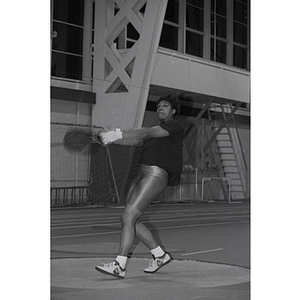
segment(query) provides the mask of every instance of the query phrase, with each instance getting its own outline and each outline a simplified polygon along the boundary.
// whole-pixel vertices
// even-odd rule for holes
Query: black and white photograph
[[[231,299],[242,300],[250,297],[250,78],[250,0],[198,0],[130,1],[52,0],[51,81],[51,299],[109,299]]]
[[[297,138],[297,108],[294,104],[298,75],[293,75],[289,68],[297,69],[292,51],[292,35],[286,20],[275,16],[280,10],[277,2],[268,1],[267,8],[256,1],[244,0],[51,0],[46,3],[34,2],[29,7],[35,7],[36,19],[28,17],[29,25],[16,16],[18,36],[6,32],[10,28],[2,26],[6,46],[12,38],[11,50],[2,55],[10,67],[4,72],[6,81],[14,81],[13,87],[5,85],[11,102],[2,128],[9,127],[10,146],[4,149],[9,171],[5,171],[6,190],[4,214],[11,212],[9,219],[3,219],[4,247],[3,257],[9,264],[7,275],[14,288],[7,286],[13,299],[20,299],[19,292],[30,299],[73,300],[136,300],[218,300],[294,299],[295,277],[288,268],[292,266],[296,271],[297,235],[293,230],[297,227],[296,204],[299,176],[290,172],[299,170]],[[284,12],[294,10],[281,3]],[[20,275],[24,280],[15,288]]]

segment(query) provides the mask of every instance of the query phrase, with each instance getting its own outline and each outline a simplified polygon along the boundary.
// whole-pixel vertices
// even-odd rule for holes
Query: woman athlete
[[[151,232],[144,224],[140,222],[139,218],[145,211],[152,201],[156,199],[167,187],[179,184],[182,170],[182,151],[184,135],[184,130],[181,124],[174,120],[174,116],[180,111],[180,103],[176,97],[170,95],[160,98],[157,102],[157,115],[161,125],[148,128],[144,128],[122,132],[119,128],[114,131],[100,132],[99,134],[105,144],[115,143],[121,145],[142,146],[139,171],[129,190],[126,204],[121,217],[122,227],[119,252],[115,260],[111,263],[95,267],[97,271],[120,278],[124,278],[126,273],[126,264],[130,250],[134,242],[135,236],[148,247],[153,257],[144,272],[149,273],[153,273],[171,261],[170,255],[163,250],[156,242]]]

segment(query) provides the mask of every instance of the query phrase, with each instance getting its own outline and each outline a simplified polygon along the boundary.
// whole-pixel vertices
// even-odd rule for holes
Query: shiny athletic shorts
[[[164,191],[168,184],[168,172],[161,168],[156,166],[140,165],[138,174],[130,186],[127,199],[127,203],[138,210],[143,213],[150,204],[154,200]]]

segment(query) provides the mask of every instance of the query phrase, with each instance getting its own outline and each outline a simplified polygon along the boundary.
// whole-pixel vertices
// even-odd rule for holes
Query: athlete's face
[[[164,100],[160,102],[159,103],[157,107],[157,111],[158,119],[161,121],[165,121],[173,119],[174,115],[176,111],[176,110],[172,108],[171,104],[167,101]]]

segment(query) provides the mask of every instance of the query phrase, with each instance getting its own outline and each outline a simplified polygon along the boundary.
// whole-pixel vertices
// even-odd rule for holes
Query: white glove
[[[100,132],[99,135],[100,136],[102,141],[105,145],[111,143],[112,143],[118,140],[122,139],[122,131],[118,128],[114,131]]]

